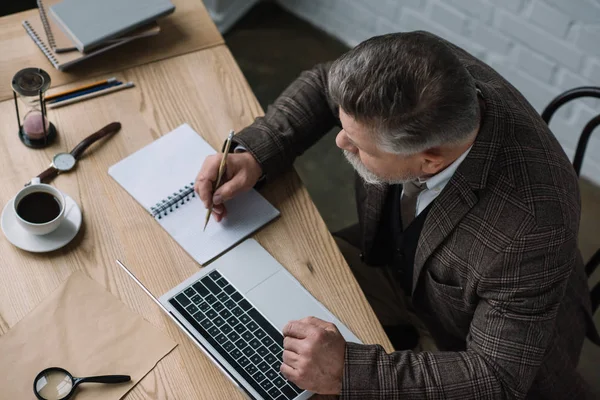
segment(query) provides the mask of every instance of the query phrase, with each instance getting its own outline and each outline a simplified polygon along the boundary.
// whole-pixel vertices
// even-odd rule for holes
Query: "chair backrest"
[[[554,98],[541,114],[542,119],[548,124],[556,111],[562,106],[572,100],[584,97],[593,97],[600,98],[600,87],[579,87],[567,91]],[[573,162],[573,166],[577,175],[580,175],[584,155],[591,135],[597,126],[600,125],[600,114],[590,120],[585,126],[582,131],[578,141]],[[600,263],[600,249],[598,249],[585,266],[585,272],[589,278]],[[592,306],[592,314],[594,314],[600,305],[600,281],[591,289],[590,294]],[[594,342],[599,345],[598,337],[591,334],[587,336]]]

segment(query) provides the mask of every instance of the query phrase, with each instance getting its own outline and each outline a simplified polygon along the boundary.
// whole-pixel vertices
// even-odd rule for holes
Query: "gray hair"
[[[450,48],[449,44],[437,36],[424,32],[397,33],[374,37],[361,43],[335,61],[329,71],[329,92],[333,101],[346,113],[375,132],[379,147],[385,151],[398,154],[412,154],[444,145],[465,143],[477,127],[479,118],[479,107],[474,79]]]

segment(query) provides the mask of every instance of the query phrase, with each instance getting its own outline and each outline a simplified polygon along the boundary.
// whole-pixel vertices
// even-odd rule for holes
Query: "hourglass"
[[[56,136],[56,128],[47,118],[44,98],[46,90],[50,87],[50,77],[47,72],[39,68],[27,68],[21,70],[14,75],[12,82],[12,86],[16,112],[19,129],[19,136],[21,140],[26,146],[34,148],[42,148],[51,144]],[[19,112],[19,102],[26,109],[22,121]],[[20,101],[16,101],[18,96]]]

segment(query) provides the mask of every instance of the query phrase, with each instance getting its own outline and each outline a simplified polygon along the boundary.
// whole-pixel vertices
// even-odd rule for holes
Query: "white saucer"
[[[13,211],[13,206],[14,198],[7,203],[2,212],[1,219],[1,228],[7,239],[15,246],[26,251],[39,253],[52,251],[61,248],[67,244],[77,235],[82,223],[82,214],[80,209],[76,202],[69,196],[65,195],[66,205],[66,217],[58,228],[54,231],[46,235],[39,236],[28,233],[19,223],[16,216]]]

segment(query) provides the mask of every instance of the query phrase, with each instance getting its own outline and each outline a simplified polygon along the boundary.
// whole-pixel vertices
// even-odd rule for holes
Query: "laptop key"
[[[240,324],[239,324],[235,326],[234,329],[238,334],[242,334],[247,331],[246,327],[244,325]],[[230,322],[231,318],[227,321]],[[233,326],[234,325],[230,323],[230,325],[231,325]]]
[[[230,340],[234,342],[236,342],[240,337],[237,333],[232,331],[232,332],[227,335]]]
[[[261,339],[262,344],[268,347],[269,347],[274,344],[274,340],[267,336],[265,336],[265,337]]]
[[[243,349],[243,353],[248,357],[252,357],[255,353],[253,349],[250,347],[245,347],[247,348]]]
[[[234,344],[229,341],[228,341],[224,343],[223,346],[224,349],[229,352],[232,352],[235,348]]]
[[[258,329],[258,325],[253,321],[251,321],[251,322],[247,324],[248,329],[252,331],[254,331]],[[260,340],[260,337],[259,338]]]
[[[257,368],[256,366],[252,364],[249,364],[243,368],[251,375],[257,372]]]
[[[188,288],[184,290],[185,295],[190,298],[194,296],[196,293],[192,287],[188,287]]]
[[[277,399],[281,394],[281,393],[277,387],[272,387],[268,392],[272,399]]]
[[[184,307],[188,306],[191,303],[187,296],[183,293],[181,293],[174,298]]]
[[[228,285],[228,282],[224,279],[222,278],[216,281],[216,282],[219,287],[223,288]]]
[[[240,349],[244,349],[247,345],[247,343],[242,339],[240,339],[235,342],[236,346]]]
[[[252,307],[250,303],[246,300],[245,299],[241,301],[240,300],[239,305],[243,310],[247,311],[251,309]]]
[[[214,282],[209,279],[204,278],[203,277],[202,282],[208,289],[212,294],[216,295],[222,291],[220,287]]]
[[[271,353],[275,354],[275,358],[276,356],[278,360],[282,360],[281,359],[280,357],[277,357],[277,355],[281,349],[276,343],[273,343],[273,344],[269,346],[269,351],[270,349]]]
[[[265,371],[265,375],[270,379],[272,380],[274,379],[278,376],[277,372],[273,369],[268,369],[270,370]]]
[[[245,331],[242,335],[242,336],[245,340],[249,342],[253,340],[254,338],[250,331]]]
[[[209,319],[204,319],[206,320],[202,321],[201,325],[204,329],[208,330],[212,327],[214,326],[211,320]]]
[[[213,270],[208,276],[214,280],[217,280],[222,277],[220,273],[216,270]]]
[[[249,341],[249,345],[255,349],[257,349],[261,346],[260,342],[256,339],[255,338]]]
[[[236,302],[238,302],[243,299],[243,296],[238,292],[234,292],[236,293],[231,294],[231,298]]]
[[[271,344],[273,345],[269,346],[269,350],[276,356],[278,360],[281,360],[282,358],[277,356],[280,351],[280,347],[276,344]]]
[[[206,315],[208,318],[212,320],[217,317],[217,312],[211,309],[207,311],[206,310]]]
[[[197,305],[202,301],[202,298],[198,295],[194,295],[191,299],[192,302]]]
[[[266,335],[266,333],[261,329],[259,329],[255,331],[254,334],[258,339],[261,339],[265,337]],[[249,326],[247,327],[252,330]]]
[[[214,319],[213,322],[216,326],[220,327],[221,325],[225,324],[225,320],[224,320],[220,317],[218,317]]]
[[[231,353],[232,357],[237,360],[239,358],[242,356],[242,352],[239,349],[235,348],[231,351]]]
[[[236,306],[232,310],[233,316],[234,314],[237,318],[238,317],[244,313],[244,312],[241,308]],[[227,307],[227,302],[226,305]]]
[[[287,385],[283,387],[282,386],[281,390],[289,399],[293,399],[298,394],[289,386]]]
[[[229,310],[231,310],[236,307],[236,303],[231,299],[224,301],[224,303],[225,307]]]
[[[239,322],[239,320],[234,316],[232,316],[228,318],[227,321],[231,326],[236,326]]]
[[[213,303],[213,308],[218,312],[224,309],[224,305],[221,303],[215,303],[214,305]]]
[[[193,315],[194,319],[196,319],[196,321],[201,322],[204,318],[204,314],[202,312],[198,311],[197,313]]]
[[[233,286],[229,285],[225,286],[224,285],[223,289],[226,293],[230,295],[236,292],[235,288]]]
[[[247,324],[251,321],[250,317],[246,314],[244,314],[240,316],[239,319],[242,323]]]
[[[286,383],[285,379],[281,378],[282,377],[278,377],[273,380],[274,385],[278,387],[283,387]]]
[[[207,288],[199,281],[192,285],[192,287],[203,297],[204,297],[209,294],[209,292]]]
[[[221,330],[223,333],[227,335],[228,334],[231,332],[232,332],[233,328],[230,328],[232,327],[226,324],[222,326],[221,325]]]
[[[224,309],[219,312],[220,316],[226,319],[230,317],[231,316],[231,312],[229,310],[225,309]]]
[[[266,380],[262,382],[261,385],[262,388],[267,391],[273,388],[274,387],[270,380]]]
[[[199,304],[198,307],[201,311],[206,312],[210,307],[210,305],[206,302],[204,301]]]
[[[270,366],[264,361],[259,364],[258,365],[259,370],[262,370],[260,371],[265,372],[269,370],[270,368]]]
[[[191,315],[195,314],[198,310],[198,308],[193,304],[191,304],[187,306],[186,309]]]
[[[265,347],[263,346],[261,346],[256,350],[258,354],[262,357],[266,357],[269,353],[268,349]]]
[[[245,357],[243,356],[237,360],[239,364],[243,367],[246,367],[244,366],[249,365],[250,361]]]
[[[217,297],[221,302],[224,302],[228,300],[229,298],[229,297],[226,292],[222,292],[218,294]]]
[[[211,305],[217,302],[217,301],[216,297],[211,294],[209,294],[209,295],[205,297],[205,301],[206,301]]]
[[[219,344],[224,344],[227,340],[227,339],[225,335],[221,333],[222,334],[217,335],[215,339]]]
[[[259,371],[258,371],[252,376],[255,381],[259,383],[263,381],[263,380],[267,378]]]
[[[208,331],[209,334],[214,337],[220,334],[220,330],[215,326],[212,326]]]
[[[256,365],[260,363],[262,360],[262,358],[257,354],[255,354],[251,356],[250,359],[251,362]]]

